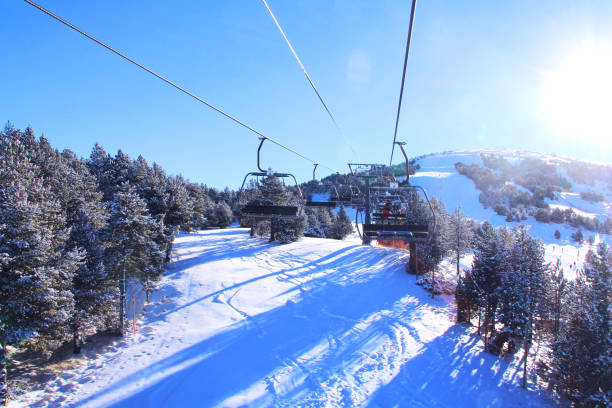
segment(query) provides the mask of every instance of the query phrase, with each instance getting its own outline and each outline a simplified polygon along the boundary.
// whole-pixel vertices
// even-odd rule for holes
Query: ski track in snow
[[[337,241],[309,238],[287,245],[270,244],[263,240],[249,237],[246,229],[228,229],[181,235],[176,239],[172,262],[139,322],[137,333],[116,342],[103,353],[92,355],[72,372],[60,375],[42,391],[32,392],[10,406],[91,407],[185,407],[192,406],[243,407],[339,407],[360,406],[383,407],[546,407],[555,405],[540,393],[521,390],[516,368],[482,351],[481,343],[464,326],[454,324],[454,308],[439,297],[434,300],[404,272],[405,253],[400,250],[361,246],[358,240]]]

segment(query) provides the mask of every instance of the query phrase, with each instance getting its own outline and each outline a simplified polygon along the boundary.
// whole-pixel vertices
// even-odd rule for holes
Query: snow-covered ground
[[[9,406],[144,407],[263,407],[336,407],[340,406],[403,407],[547,407],[555,404],[537,391],[520,389],[521,369],[482,351],[482,344],[468,327],[454,323],[454,306],[440,297],[433,300],[405,271],[406,253],[401,250],[362,246],[356,238],[343,241],[309,238],[284,246],[249,237],[246,229],[230,229],[181,235],[176,240],[172,262],[137,325],[137,333],[113,344],[105,353],[95,354],[95,349],[73,369],[45,385],[43,390],[26,394]]]

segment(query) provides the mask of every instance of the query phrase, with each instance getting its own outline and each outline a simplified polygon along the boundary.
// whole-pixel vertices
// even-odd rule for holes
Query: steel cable
[[[67,26],[93,41],[126,60],[142,69],[203,104],[259,136],[264,138],[284,149],[312,163],[319,163],[319,165],[326,168],[331,171],[335,170],[314,160],[279,142],[267,136],[251,127],[243,122],[204,100],[194,94],[162,76],[106,44],[80,29],[69,22],[56,15],[30,0],[23,0],[27,3],[33,6],[51,17]]]
[[[322,97],[305,67],[277,19],[266,0],[262,0],[262,1],[282,36],[306,77],[308,81],[322,105],[332,121],[336,129],[345,140],[346,143],[354,154],[357,154],[356,150],[348,138],[344,135],[330,110]]]
[[[408,59],[412,33],[415,13],[417,0],[412,0],[412,5],[409,26],[409,28],[406,45],[405,54],[400,92],[397,112],[395,126],[390,162],[389,166],[392,167],[392,162],[397,134],[401,108],[403,95],[407,64]]]

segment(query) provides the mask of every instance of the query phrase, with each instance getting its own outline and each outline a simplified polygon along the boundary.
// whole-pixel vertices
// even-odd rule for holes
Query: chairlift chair
[[[337,190],[334,184],[326,183],[319,183],[316,179],[316,170],[319,164],[315,162],[313,170],[313,181],[316,185],[313,191],[310,192],[307,200],[305,204],[308,207],[316,207],[335,208],[337,205],[337,198],[339,195]],[[328,198],[328,200],[315,200],[315,193],[317,196],[322,195],[326,195]]]
[[[261,169],[260,158],[261,149],[266,139],[263,136],[257,151],[257,166],[260,171],[247,173],[244,178],[238,196],[238,201],[241,213],[255,220],[284,219],[297,219],[299,206],[295,205],[276,205],[271,200],[261,197],[245,198],[245,187],[248,179],[255,180],[258,185],[260,179],[270,177],[276,177],[282,179],[288,178],[293,179],[299,197],[302,198],[302,193],[300,188],[294,175],[290,173],[281,173],[275,172],[270,169],[266,170]]]
[[[428,242],[435,228],[435,215],[426,191],[422,187],[409,184],[409,165],[403,142],[396,142],[400,147],[406,161],[406,179],[400,183],[396,181],[394,176],[389,176],[388,172],[384,171],[384,165],[372,164],[350,164],[351,171],[355,176],[367,179],[368,189],[368,195],[371,202],[363,209],[362,221],[362,230],[358,231],[366,243],[371,240],[402,241],[406,243],[419,242]],[[417,223],[409,219],[409,215],[411,203],[417,197],[422,197],[428,208],[431,215],[429,220]],[[358,221],[358,214],[355,221]]]

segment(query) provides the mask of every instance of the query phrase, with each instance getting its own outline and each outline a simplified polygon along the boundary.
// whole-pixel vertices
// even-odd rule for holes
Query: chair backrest
[[[333,201],[307,201],[306,204],[307,207],[323,207],[334,208],[337,206],[337,202]]]
[[[241,209],[243,214],[258,216],[288,216],[293,217],[297,216],[298,206],[290,206],[268,205],[258,205],[248,204]]]

